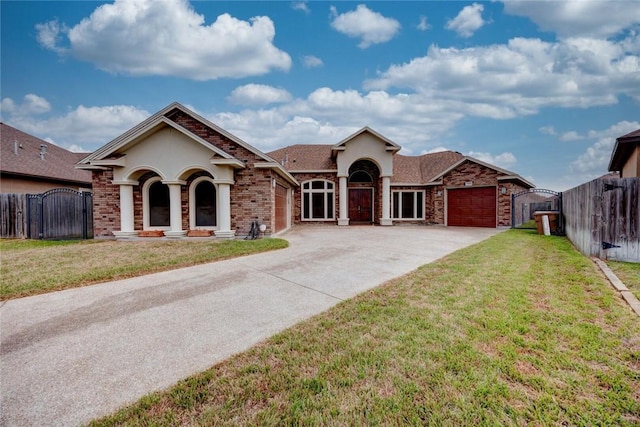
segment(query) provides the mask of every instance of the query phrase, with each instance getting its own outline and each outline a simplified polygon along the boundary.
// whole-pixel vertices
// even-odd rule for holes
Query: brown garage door
[[[278,184],[275,189],[275,232],[281,231],[287,227],[287,189],[284,187]]]
[[[447,199],[448,197],[447,221],[447,225],[452,226],[485,227],[496,228],[496,187],[481,187],[479,188],[469,188],[448,190]]]

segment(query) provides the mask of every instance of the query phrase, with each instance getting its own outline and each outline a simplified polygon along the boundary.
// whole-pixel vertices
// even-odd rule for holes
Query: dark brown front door
[[[351,223],[371,223],[373,218],[372,205],[372,196],[373,190],[369,188],[365,189],[349,189],[349,218]]]

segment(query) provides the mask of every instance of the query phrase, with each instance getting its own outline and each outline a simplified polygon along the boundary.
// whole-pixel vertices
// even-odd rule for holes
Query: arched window
[[[329,181],[321,180],[313,180],[302,183],[302,220],[330,220],[334,219],[334,202],[335,198],[334,191],[334,183]]]
[[[201,177],[193,182],[190,195],[191,199],[190,207],[193,211],[191,228],[212,228],[217,226],[217,198],[216,189],[210,177]]]
[[[352,183],[371,183],[374,181],[373,180],[370,174],[364,171],[360,170],[358,170],[351,174],[349,178],[349,182]]]
[[[170,199],[168,186],[162,183],[160,177],[156,177],[146,181],[144,188],[144,193],[145,221],[145,228],[150,227],[165,228],[170,226]]]

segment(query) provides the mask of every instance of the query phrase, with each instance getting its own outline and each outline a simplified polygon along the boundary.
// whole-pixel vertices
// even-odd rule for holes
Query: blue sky
[[[73,151],[93,151],[175,100],[261,150],[269,151],[296,143],[334,144],[366,125],[402,146],[402,154],[415,155],[444,149],[455,150],[518,173],[539,187],[563,191],[606,173],[615,138],[640,127],[640,1],[510,1],[504,2],[416,1],[335,2],[138,0],[107,2],[79,1],[1,1],[1,121]]]

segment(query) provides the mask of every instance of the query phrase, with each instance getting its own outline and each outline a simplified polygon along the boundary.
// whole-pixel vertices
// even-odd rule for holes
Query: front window
[[[392,213],[394,219],[403,220],[401,219],[410,220],[419,220],[424,219],[424,191],[397,191],[393,192],[392,205],[393,212]]]
[[[304,182],[302,188],[302,220],[330,220],[334,219],[334,183],[329,181],[319,180]]]

